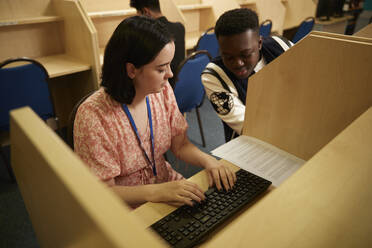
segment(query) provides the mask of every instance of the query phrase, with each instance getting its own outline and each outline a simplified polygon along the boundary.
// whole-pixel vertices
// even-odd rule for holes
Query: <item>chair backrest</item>
[[[265,20],[265,21],[261,23],[260,27],[259,32],[262,37],[266,37],[270,36],[272,27],[272,21],[269,19]]]
[[[201,74],[205,67],[209,62],[212,58],[210,54],[205,50],[201,50],[192,53],[186,58],[181,63],[177,71],[176,76],[176,82],[175,86],[174,91],[179,109],[180,109],[181,113],[187,112],[201,105],[203,101],[205,93],[204,87],[201,81]]]
[[[33,59],[25,58],[19,58],[15,59],[10,59],[0,63],[0,130],[5,131],[9,131],[9,111],[13,109],[29,105],[42,119],[46,120],[52,117],[55,117],[55,112],[52,98],[49,89],[48,80],[49,82],[49,76],[43,65]],[[18,65],[14,66],[6,66],[18,62]]]
[[[69,116],[68,124],[67,129],[67,144],[72,148],[70,149],[74,150],[74,135],[73,131],[74,123],[77,111],[80,105],[91,95],[96,91],[92,91],[86,95],[75,104]]]
[[[199,38],[196,46],[195,47],[194,51],[206,50],[210,54],[212,58],[219,56],[219,47],[218,42],[216,36],[214,32],[214,27],[210,27],[212,28],[207,29]]]
[[[302,22],[297,30],[297,31],[294,36],[292,42],[295,43],[296,43],[303,38],[312,31],[315,22],[315,18],[313,17],[308,17]]]

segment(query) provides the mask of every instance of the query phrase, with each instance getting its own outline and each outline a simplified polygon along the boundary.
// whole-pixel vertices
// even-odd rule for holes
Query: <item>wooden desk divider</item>
[[[372,206],[372,191],[370,186],[370,176],[372,172],[372,106],[354,121],[316,154],[293,175],[278,188],[270,192],[235,218],[211,238],[199,247],[246,247],[247,243],[251,247],[274,247],[278,248],[299,247],[303,248],[356,247],[369,248],[372,242],[372,217],[370,213]]]
[[[33,225],[39,244],[43,247],[165,247],[166,245],[159,240],[156,235],[147,230],[142,222],[130,215],[130,210],[119,198],[92,174],[79,158],[28,106],[11,112],[11,156],[12,164],[22,196]]]
[[[103,65],[103,59],[104,49],[106,45],[112,34],[121,21],[128,17],[133,16],[137,14],[135,9],[130,7],[129,1],[125,1],[109,0],[105,1],[95,0],[81,0],[83,6],[84,11],[86,12],[98,33],[98,43],[100,58],[100,64]],[[181,12],[177,8],[172,0],[160,0],[161,9],[163,14],[171,21],[178,21],[182,23],[185,23],[184,19]]]
[[[255,10],[259,15],[259,19],[260,23],[267,19],[272,20],[273,24],[272,31],[277,33],[281,35],[283,32],[283,30],[291,29],[296,27],[300,25],[303,20],[310,16],[315,16],[316,6],[313,0],[248,0],[235,0],[241,7],[248,8]]]
[[[272,20],[272,32],[279,33],[277,34],[282,35],[283,31],[284,22],[286,15],[286,8],[282,1],[283,0],[257,0],[256,3],[257,12],[259,16],[259,21],[260,23],[268,19]]]
[[[173,0],[182,13],[185,19],[185,28],[186,32],[185,43],[186,50],[191,50],[196,45],[199,38],[209,27],[214,27],[217,20],[220,15],[226,11],[230,9],[238,8],[239,6],[235,1],[225,0]]]
[[[361,37],[372,38],[372,23],[370,24],[369,24],[357,32],[353,34],[353,36],[357,36]]]
[[[284,0],[236,0],[239,4],[241,8],[248,8],[253,10],[257,12],[259,19],[259,23],[261,23],[268,19],[272,20],[272,32],[282,35],[283,31],[284,17],[285,19],[286,9],[282,1]]]
[[[372,86],[371,82],[372,72],[369,68],[372,63],[372,39],[317,32],[312,33],[274,61],[250,78],[247,93],[245,121],[243,131],[244,135],[252,136],[278,147],[306,161],[316,153],[362,113],[372,105]]]
[[[60,120],[61,127],[66,124],[70,112],[75,102],[77,101],[88,92],[98,88],[98,78],[97,67],[94,44],[94,31],[89,28],[89,24],[82,13],[78,2],[69,0],[45,0],[41,1],[11,0],[5,0],[0,2],[0,61],[11,58],[20,57],[29,57],[35,59],[43,64],[51,77],[50,84],[51,91],[56,103],[56,113]]]
[[[286,8],[286,12],[284,22],[283,29],[285,30],[294,28],[300,25],[302,21],[303,21],[308,17],[313,16],[314,18],[316,11],[316,3],[312,0],[282,0],[282,2]]]
[[[101,66],[103,63],[103,57],[104,49],[108,41],[115,29],[119,24],[123,20],[128,17],[136,15],[136,10],[129,6],[129,1],[122,1],[110,0],[106,1],[94,0],[80,0],[84,11],[90,20],[97,33],[98,38],[99,60]]]

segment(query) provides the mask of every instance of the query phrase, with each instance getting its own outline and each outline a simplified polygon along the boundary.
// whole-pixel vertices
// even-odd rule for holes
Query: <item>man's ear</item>
[[[129,63],[126,63],[126,68],[127,74],[129,78],[134,79],[134,78],[136,75],[136,70],[135,66],[131,63],[127,62]]]
[[[262,37],[260,34],[259,36],[258,45],[260,51],[262,47],[262,41],[263,43],[262,38]]]
[[[151,18],[152,17],[152,13],[150,9],[146,7],[143,7],[141,11],[143,15]]]

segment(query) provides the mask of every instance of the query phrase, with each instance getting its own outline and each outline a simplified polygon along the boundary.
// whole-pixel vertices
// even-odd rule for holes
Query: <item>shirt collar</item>
[[[254,70],[255,73],[262,69],[266,64],[265,59],[264,61],[264,56],[261,56],[261,58],[255,67]]]

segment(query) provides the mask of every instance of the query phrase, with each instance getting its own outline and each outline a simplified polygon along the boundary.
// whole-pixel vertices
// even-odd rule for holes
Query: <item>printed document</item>
[[[262,177],[272,182],[274,186],[278,187],[283,182],[305,163],[305,161],[272,145],[252,137],[242,135],[217,148],[211,152],[214,155],[224,159],[252,173]]]

